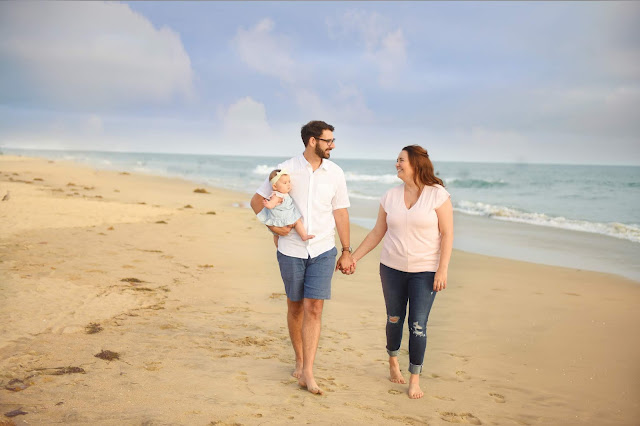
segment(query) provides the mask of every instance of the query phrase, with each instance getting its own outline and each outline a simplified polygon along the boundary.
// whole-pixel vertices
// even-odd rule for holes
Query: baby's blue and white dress
[[[279,227],[294,224],[301,216],[290,195],[274,191],[273,195],[283,198],[283,202],[272,209],[264,208],[257,214],[257,218],[264,224],[270,226],[275,226]]]

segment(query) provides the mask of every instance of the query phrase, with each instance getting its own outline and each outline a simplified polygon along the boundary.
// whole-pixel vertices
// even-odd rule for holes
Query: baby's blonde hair
[[[278,173],[282,170],[280,169],[275,169],[270,173],[269,177],[269,180],[273,179],[276,175]],[[280,176],[284,176],[288,174],[284,173]]]
[[[281,169],[275,169],[270,173],[269,178],[269,180],[273,179],[277,173],[281,171]]]

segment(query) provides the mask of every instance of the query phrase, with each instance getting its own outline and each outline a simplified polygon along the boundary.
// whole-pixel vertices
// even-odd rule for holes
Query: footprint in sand
[[[348,390],[349,386],[348,385],[336,382],[334,377],[329,377],[325,378],[319,377],[317,378],[327,385],[325,385],[325,386],[329,392],[333,392],[334,390],[333,389],[328,387],[329,386],[333,387],[334,388],[338,388],[344,390]]]
[[[448,422],[453,423],[465,423],[477,425],[481,425],[483,423],[476,417],[470,413],[463,413],[443,412],[439,412],[442,419]]]
[[[402,391],[395,389],[389,389],[388,392],[389,394],[394,395],[398,395],[403,393]]]
[[[153,361],[149,362],[145,362],[143,367],[144,367],[145,370],[150,371],[159,371],[162,367],[162,362],[158,361]]]
[[[449,397],[443,396],[434,395],[433,398],[434,398],[445,401],[455,401],[455,399]]]
[[[466,372],[459,370],[461,371],[456,371],[456,375],[458,379],[458,381],[465,381],[470,379],[470,375],[469,377]]]
[[[489,393],[489,394],[492,398],[493,396],[494,402],[499,403],[504,403],[506,402],[506,398],[502,395],[497,393]]]
[[[449,355],[459,360],[464,362],[468,362],[469,358],[468,356],[455,354],[453,353],[449,353]]]

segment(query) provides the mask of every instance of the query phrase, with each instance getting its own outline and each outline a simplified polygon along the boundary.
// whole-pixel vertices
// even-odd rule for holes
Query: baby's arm
[[[283,202],[282,198],[274,194],[276,193],[272,193],[271,198],[270,196],[269,200],[265,199],[263,201],[263,206],[268,209],[272,209]]]

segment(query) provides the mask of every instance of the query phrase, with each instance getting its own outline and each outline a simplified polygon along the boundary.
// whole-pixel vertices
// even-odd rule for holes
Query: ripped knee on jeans
[[[399,323],[397,322],[401,319],[400,318],[399,316],[395,316],[389,315],[388,317],[388,321],[391,323]]]

